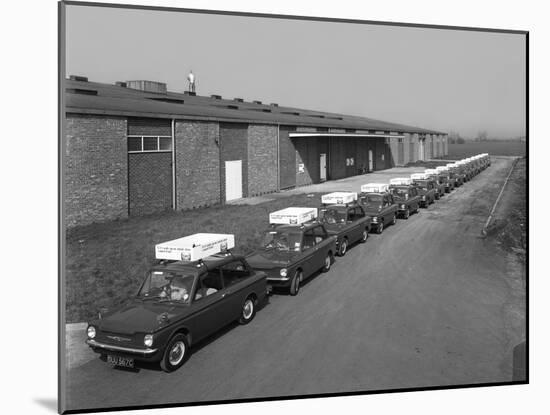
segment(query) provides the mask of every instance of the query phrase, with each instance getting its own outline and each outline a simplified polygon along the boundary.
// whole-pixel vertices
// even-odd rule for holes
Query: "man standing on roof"
[[[187,77],[187,79],[189,83],[189,92],[191,92],[195,93],[195,77],[192,71],[192,69]]]

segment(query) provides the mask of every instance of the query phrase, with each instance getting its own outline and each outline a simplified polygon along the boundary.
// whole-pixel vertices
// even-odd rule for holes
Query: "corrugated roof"
[[[273,124],[341,129],[356,129],[378,131],[407,132],[426,134],[447,134],[443,132],[362,117],[296,108],[249,102],[239,102],[231,98],[218,99],[205,96],[193,96],[175,92],[159,93],[142,91],[116,85],[67,79],[65,84],[66,98],[66,113],[102,114],[162,118],[191,119]]]

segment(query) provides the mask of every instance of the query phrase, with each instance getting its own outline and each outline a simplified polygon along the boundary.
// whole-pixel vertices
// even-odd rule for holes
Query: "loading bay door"
[[[327,162],[326,153],[321,153],[320,156],[320,181],[326,181],[327,177]]]
[[[226,201],[229,201],[242,198],[242,160],[234,160],[230,161],[225,161],[225,181],[226,197]]]

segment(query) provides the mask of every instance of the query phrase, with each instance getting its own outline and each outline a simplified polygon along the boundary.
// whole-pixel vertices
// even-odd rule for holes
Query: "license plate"
[[[134,368],[134,359],[125,357],[108,355],[107,358],[107,362],[115,366],[118,366],[130,368]]]

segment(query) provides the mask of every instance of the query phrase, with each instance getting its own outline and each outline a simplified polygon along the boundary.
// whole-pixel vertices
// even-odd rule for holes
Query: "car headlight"
[[[280,271],[280,275],[283,277],[286,277],[287,275],[287,270],[286,268],[282,268]]]
[[[89,326],[87,330],[87,334],[88,338],[92,339],[95,338],[96,334],[96,330],[95,327],[91,326]]]
[[[403,204],[401,204],[400,207],[400,209],[404,209],[407,207]]]
[[[424,201],[426,200],[426,196],[424,194],[422,197],[423,202]]]
[[[372,222],[377,223],[378,222],[378,218],[377,217],[373,217],[372,220]]]
[[[146,334],[144,337],[144,345],[147,347],[151,347],[153,343],[153,335],[151,334]]]

